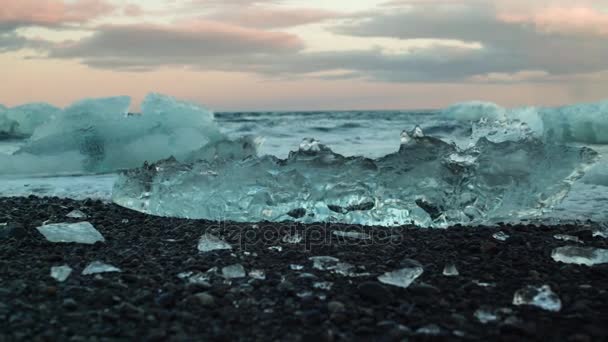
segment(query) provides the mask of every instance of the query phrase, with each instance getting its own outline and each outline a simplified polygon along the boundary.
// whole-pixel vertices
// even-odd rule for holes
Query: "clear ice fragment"
[[[51,277],[55,279],[59,282],[63,282],[64,281],[69,277],[72,272],[72,268],[67,265],[62,265],[64,266],[55,266],[51,267]]]
[[[555,237],[554,238],[558,240],[575,242],[580,243],[585,243],[578,238],[578,237],[570,235],[561,234],[557,234],[553,236]]]
[[[340,261],[339,259],[334,257],[328,256],[313,256],[315,257],[310,257],[309,260],[313,261],[313,268],[319,270],[325,271],[326,270],[331,270],[335,269]]]
[[[423,267],[416,261],[412,260],[407,267],[402,268],[391,272],[387,272],[377,278],[382,283],[399,287],[406,288],[410,286],[423,272]]]
[[[222,268],[222,276],[227,279],[242,278],[246,276],[246,272],[244,268],[241,264],[236,264],[228,266]]]
[[[540,287],[528,286],[515,292],[513,300],[513,305],[530,305],[538,307],[544,310],[556,312],[561,311],[562,304],[560,298],[551,289],[547,284]]]
[[[77,223],[64,223],[48,224],[38,227],[37,229],[49,242],[72,243],[93,244],[97,242],[104,242],[105,240],[103,236],[95,229],[91,223],[87,222],[79,222]]]
[[[443,275],[446,276],[458,276],[459,274],[459,272],[454,263],[449,263],[447,264],[446,264],[443,270]]]
[[[510,236],[507,234],[501,231],[498,232],[493,234],[493,238],[499,241],[506,241]]]
[[[300,270],[304,269],[304,266],[295,264],[290,264],[290,269],[293,270]]]
[[[198,247],[197,247],[200,252],[208,252],[218,250],[230,250],[232,249],[231,245],[218,237],[214,235],[210,234],[203,234],[199,240]]]
[[[263,270],[255,269],[250,271],[249,272],[249,277],[255,279],[261,280],[265,280],[266,278],[265,271]]]
[[[112,265],[104,263],[100,261],[94,261],[90,263],[86,266],[86,268],[82,271],[82,275],[88,275],[102,273],[116,272],[120,272],[122,271],[118,268]]]
[[[553,250],[551,255],[554,261],[566,263],[590,266],[598,264],[608,263],[608,249],[603,249],[590,247],[568,246],[560,247]]]
[[[88,217],[85,213],[79,210],[74,210],[72,211],[66,215],[66,217],[78,219],[83,219]]]
[[[271,246],[267,248],[269,249],[268,250],[279,252],[282,252],[283,249],[282,246]]]

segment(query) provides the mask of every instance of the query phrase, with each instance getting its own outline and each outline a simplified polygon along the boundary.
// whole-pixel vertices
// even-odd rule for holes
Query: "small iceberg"
[[[538,307],[544,310],[556,312],[561,311],[562,304],[560,298],[551,289],[547,284],[540,287],[528,286],[519,290],[514,294],[513,303],[515,305],[529,305]]]
[[[449,263],[445,265],[445,266],[442,273],[445,276],[450,276],[448,277],[458,276],[459,274],[459,272],[454,263]]]
[[[82,271],[82,275],[89,275],[103,273],[117,272],[121,272],[122,271],[118,268],[112,265],[107,264],[100,261],[94,261],[90,263],[86,266],[86,268]]]
[[[604,249],[588,247],[570,246],[563,246],[565,247],[560,247],[553,250],[551,255],[554,261],[566,263],[591,266],[604,263],[608,263],[608,249]]]
[[[71,218],[80,219],[84,219],[88,217],[85,213],[79,210],[74,210],[72,211],[66,215],[66,217]]]
[[[492,237],[496,240],[504,242],[505,241],[510,237],[509,235],[501,231],[498,232],[493,234]]]
[[[244,278],[247,274],[244,268],[241,264],[235,264],[233,265],[227,266],[222,268],[222,276],[227,279]]]
[[[391,272],[387,272],[377,278],[382,283],[403,288],[409,287],[419,276],[423,274],[423,268],[421,264],[414,260],[406,261],[407,267],[402,268]]]
[[[205,234],[200,238],[197,249],[201,252],[208,252],[218,250],[228,250],[233,249],[231,245],[218,237],[214,235],[209,234]]]
[[[51,271],[50,273],[51,277],[55,279],[59,282],[63,282],[64,281],[69,277],[72,272],[72,268],[67,265],[62,265],[64,266],[55,266],[51,267]]]
[[[72,243],[93,244],[97,242],[104,242],[105,240],[103,236],[97,231],[91,223],[84,221],[86,222],[70,223],[63,223],[49,224],[38,227],[37,229],[48,241],[56,243]]]

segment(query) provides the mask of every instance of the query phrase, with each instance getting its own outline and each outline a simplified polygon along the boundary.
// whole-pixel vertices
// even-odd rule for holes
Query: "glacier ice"
[[[82,272],[82,275],[89,275],[103,273],[120,272],[122,271],[118,268],[112,265],[104,263],[100,261],[94,261],[90,263],[89,263]]]
[[[107,172],[139,166],[146,161],[154,161],[172,156],[180,158],[210,142],[219,140],[223,137],[214,121],[214,116],[212,112],[194,104],[158,94],[150,94],[142,101],[142,114],[133,114],[128,112],[130,104],[130,97],[117,97],[83,100],[55,113],[53,119],[37,127],[25,145],[11,156],[1,156],[0,164],[8,165],[0,170],[4,174],[25,174],[90,173]]]
[[[30,137],[38,127],[40,127],[54,119],[59,114],[60,109],[51,105],[43,103],[31,103],[11,108],[0,108],[0,140],[7,139],[22,139]]]
[[[603,249],[590,247],[568,246],[560,247],[553,250],[551,255],[554,261],[566,263],[590,266],[598,264],[608,263],[608,249]]]
[[[447,263],[444,268],[442,274],[445,276],[450,276],[450,277],[459,275],[459,272],[455,264],[453,263]]]
[[[105,240],[99,231],[97,231],[91,223],[84,221],[86,222],[70,223],[62,223],[48,224],[38,227],[37,229],[47,240],[51,242],[72,243],[93,244],[97,242],[104,242]]]
[[[51,267],[51,274],[50,272],[51,277],[55,279],[59,282],[63,282],[64,281],[69,277],[72,272],[72,268],[67,265],[64,265],[60,266],[55,266]]]
[[[557,312],[561,310],[562,304],[560,299],[557,294],[555,294],[547,284],[540,287],[527,286],[515,292],[513,300],[513,305],[529,305],[538,307],[545,310]]]
[[[173,157],[122,173],[115,184],[112,196],[115,204],[153,215],[248,222],[266,220],[274,221],[295,220],[302,222],[336,221],[347,223],[389,226],[407,224],[442,227],[451,224],[511,220],[538,214],[560,202],[567,193],[572,182],[580,178],[597,159],[597,153],[589,149],[545,143],[528,135],[524,140],[493,142],[482,137],[471,147],[464,149],[425,134],[418,128],[401,136],[403,142],[398,151],[377,159],[341,156],[314,139],[305,139],[297,151],[292,151],[286,160],[271,156],[257,156],[253,139],[222,141],[223,149],[213,148],[218,142],[191,153],[188,162],[181,162]]]
[[[608,144],[608,101],[593,103],[586,103],[553,108],[535,107],[526,107],[506,109],[493,103],[474,101],[454,105],[440,112],[444,117],[458,121],[479,122],[501,122],[504,129],[510,130],[509,124],[524,123],[527,127],[531,131],[547,140],[553,140],[563,142],[578,142],[592,144]],[[496,129],[493,134],[500,134],[500,130]]]
[[[201,252],[208,252],[218,250],[228,250],[233,249],[231,245],[218,237],[214,235],[206,233],[207,234],[203,234],[199,240],[197,248]]]
[[[246,276],[246,272],[244,268],[241,264],[236,264],[232,265],[226,266],[222,268],[222,276],[227,279],[242,278]]]
[[[386,284],[395,286],[405,288],[409,287],[419,276],[423,274],[423,268],[421,264],[414,260],[406,260],[405,267],[394,271],[384,273],[377,278],[380,282]]]

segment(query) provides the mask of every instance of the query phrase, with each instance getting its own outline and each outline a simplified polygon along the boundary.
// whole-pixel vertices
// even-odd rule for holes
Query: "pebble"
[[[393,297],[391,290],[386,287],[378,282],[372,281],[367,281],[358,285],[357,288],[359,295],[363,298],[377,304],[382,304],[387,303],[391,301]]]
[[[208,293],[204,292],[202,293],[198,293],[194,295],[194,296],[202,306],[207,307],[213,307],[215,304],[215,297]]]

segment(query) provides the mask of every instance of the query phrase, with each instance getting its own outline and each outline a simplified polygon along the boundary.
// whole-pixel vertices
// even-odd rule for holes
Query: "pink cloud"
[[[123,9],[123,14],[126,16],[133,17],[140,16],[144,14],[144,10],[138,5],[134,4],[127,4]]]
[[[340,17],[340,14],[335,12],[317,9],[307,8],[281,8],[270,6],[249,6],[239,9],[232,9],[228,11],[216,14],[213,18],[229,21],[244,26],[270,28],[290,27],[312,23],[334,18]]]
[[[22,24],[56,25],[68,22],[84,22],[109,13],[115,10],[115,7],[104,0],[82,0],[75,2],[66,2],[62,0],[3,0],[0,9],[0,22]]]
[[[548,7],[531,14],[509,13],[504,13],[499,15],[500,20],[511,23],[529,23],[535,25],[539,30],[550,33],[579,34],[608,35],[608,13],[604,13],[589,7]]]

